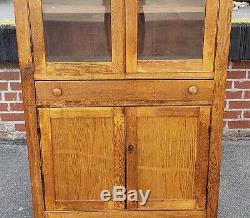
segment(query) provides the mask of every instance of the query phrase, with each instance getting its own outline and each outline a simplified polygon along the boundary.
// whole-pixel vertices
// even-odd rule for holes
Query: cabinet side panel
[[[14,0],[14,4],[16,20],[16,27],[18,48],[19,58],[19,63],[21,74],[24,106],[27,137],[28,150],[29,160],[30,174],[32,195],[33,211],[33,216],[36,218],[44,217],[44,204],[43,195],[41,174],[40,163],[40,152],[38,136],[37,129],[38,126],[37,121],[37,114],[35,106],[35,95],[34,80],[33,76],[34,72],[32,58],[30,36],[29,13],[28,5],[27,0]]]
[[[219,182],[220,178],[221,147],[222,138],[223,120],[224,103],[225,93],[225,87],[227,71],[228,61],[228,56],[230,40],[231,20],[232,1],[224,0],[220,0],[220,6],[218,26],[217,41],[216,55],[215,62],[215,77],[214,102],[212,112],[212,126],[210,146],[210,161],[209,166],[208,189],[207,213],[207,217],[212,218],[217,217],[218,205]]]

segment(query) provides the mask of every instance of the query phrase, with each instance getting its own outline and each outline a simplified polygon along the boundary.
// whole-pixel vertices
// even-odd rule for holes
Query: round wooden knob
[[[52,92],[54,96],[61,96],[62,94],[62,90],[59,88],[55,88],[55,90],[54,88]]]
[[[133,145],[129,145],[128,148],[128,149],[130,152],[133,151],[134,148]]]
[[[192,86],[188,89],[190,94],[196,94],[198,91],[198,87],[196,86]]]

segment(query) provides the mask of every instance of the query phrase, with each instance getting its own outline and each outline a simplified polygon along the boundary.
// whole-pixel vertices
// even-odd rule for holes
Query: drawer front
[[[120,80],[116,81],[62,81],[58,82],[52,81],[40,81],[36,82],[36,86],[37,106],[58,106],[60,105],[65,106],[118,106],[141,105],[191,105],[195,104],[204,105],[208,105],[212,103],[214,82],[213,80],[134,80]]]

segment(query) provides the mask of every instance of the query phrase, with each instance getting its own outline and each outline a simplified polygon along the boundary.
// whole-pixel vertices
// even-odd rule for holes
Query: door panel
[[[211,72],[213,72],[214,54],[214,45],[216,33],[216,25],[218,5],[218,1],[208,0],[209,1],[201,0],[161,0],[157,1],[149,0],[128,0],[126,3],[126,20],[127,24],[126,29],[126,48],[127,78],[163,78],[168,77],[168,73],[176,73],[176,75],[170,75],[174,78],[178,78],[178,72],[187,72],[195,74],[200,74],[201,77],[211,78]],[[192,74],[187,74],[185,78],[192,77]]]
[[[125,178],[124,159],[124,122],[123,109],[119,108],[55,108],[53,109],[39,109],[39,113],[41,133],[41,145],[43,164],[43,170],[45,190],[45,204],[47,210],[73,210],[96,209],[117,209],[125,207],[123,203],[105,202],[101,201],[100,196],[102,190],[112,190],[113,185],[124,185]]]
[[[127,109],[127,145],[134,148],[127,151],[127,182],[129,190],[137,189],[145,191],[149,189],[151,192],[148,202],[144,207],[134,202],[128,202],[128,208],[153,210],[156,209],[179,210],[186,210],[205,209],[206,199],[206,187],[208,160],[209,140],[210,107],[145,107],[131,108]]]
[[[50,79],[56,80],[67,79],[97,79],[120,78],[124,78],[125,64],[124,56],[125,50],[125,13],[123,0],[101,0],[87,1],[75,0],[71,1],[61,0],[29,0],[31,21],[32,37],[34,48],[34,56],[36,73],[34,78],[43,80]]]

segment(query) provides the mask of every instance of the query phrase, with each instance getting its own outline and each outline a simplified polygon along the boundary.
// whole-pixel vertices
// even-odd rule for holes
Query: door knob
[[[60,88],[56,88],[52,90],[53,95],[56,96],[61,96],[62,94],[62,90]]]
[[[133,151],[134,148],[133,145],[128,145],[128,151],[131,151],[129,152]]]
[[[196,94],[198,91],[198,87],[196,86],[191,86],[191,88],[190,86],[188,90],[190,94]]]

